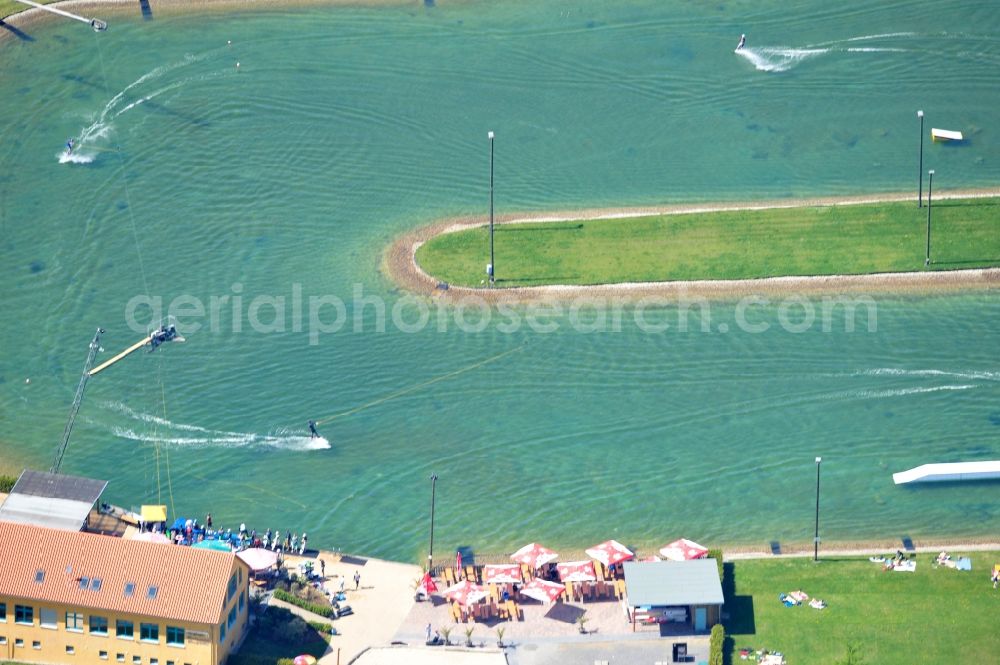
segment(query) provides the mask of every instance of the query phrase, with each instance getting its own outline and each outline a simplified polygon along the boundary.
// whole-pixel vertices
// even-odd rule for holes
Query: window
[[[65,650],[67,654],[75,654],[75,647],[71,645],[65,645]]]
[[[70,631],[82,632],[84,618],[82,613],[70,611],[67,611],[65,615],[66,629]]]
[[[107,635],[108,631],[108,622],[107,618],[99,616],[91,615],[89,618],[90,633],[100,635]]]
[[[44,608],[40,608],[40,626],[48,628],[57,628],[57,617],[55,609]]]
[[[7,643],[7,638],[4,636],[0,636],[0,645],[6,645]]]
[[[93,591],[100,591],[102,582],[100,578],[91,578],[90,589]]]
[[[141,665],[141,657],[137,655],[133,656],[132,661],[133,665]]]
[[[227,597],[227,602],[231,600],[233,596],[236,592],[238,587],[237,577],[236,573],[234,573],[229,583]]]
[[[159,665],[158,658],[150,658],[150,665]]]
[[[87,589],[90,581],[88,577],[84,576],[79,578],[79,589]]]
[[[125,661],[125,654],[121,653],[116,653],[116,661],[119,662],[124,663]]]
[[[42,649],[41,648],[41,642],[35,639],[32,643],[32,648],[38,650]]]
[[[23,647],[24,645],[24,640],[20,638],[16,638],[15,641],[15,647]]]
[[[6,622],[6,604],[4,603],[0,603],[0,622]]]
[[[171,660],[167,660],[166,663],[166,665],[175,665],[175,661]]]
[[[219,626],[220,638],[220,643],[225,641],[226,635],[226,623],[222,622]]]
[[[239,599],[239,612],[243,612],[245,605],[245,598],[243,594],[240,594]]]
[[[100,650],[99,653],[99,658],[103,660],[107,660],[108,658],[108,652],[105,650]]]
[[[156,597],[158,592],[158,586],[149,586],[147,593],[147,598],[153,601]]]
[[[116,636],[120,638],[129,639],[133,639],[133,633],[134,629],[133,622],[122,620],[116,620]]]
[[[144,641],[158,641],[158,637],[159,625],[151,623],[141,623],[140,628],[140,639]]]
[[[33,609],[31,606],[15,605],[15,622],[22,624],[33,624]]]
[[[39,584],[43,583],[45,578],[45,570],[37,570],[35,576],[35,583]]]
[[[235,625],[236,621],[236,616],[237,608],[234,606],[230,611],[228,616],[228,620],[227,624],[230,629]]]
[[[135,584],[130,582],[125,584],[124,590],[124,594],[126,597],[130,597],[133,595],[135,588]]]
[[[181,627],[166,626],[166,642],[170,645],[183,645],[185,642],[185,629]],[[168,661],[168,665],[172,665],[171,661]]]

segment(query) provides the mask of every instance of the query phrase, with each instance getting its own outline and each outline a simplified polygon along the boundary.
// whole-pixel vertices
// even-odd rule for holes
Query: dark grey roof
[[[640,562],[629,561],[624,563],[624,573],[629,604],[634,607],[647,607],[695,605],[720,605],[724,602],[717,564],[714,559],[698,559],[690,561]]]
[[[108,482],[79,477],[25,470],[21,475],[11,492],[0,506],[0,520],[70,530],[79,530],[83,528],[90,512],[106,486]]]
[[[108,483],[104,481],[81,477],[37,471],[26,469],[22,473],[10,493],[85,502],[92,506],[98,499],[106,487]]]

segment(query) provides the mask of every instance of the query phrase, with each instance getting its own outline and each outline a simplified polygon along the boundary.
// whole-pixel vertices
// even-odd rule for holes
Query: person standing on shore
[[[354,575],[355,588],[356,592],[359,588],[360,581],[361,577],[359,571],[356,571]]]
[[[320,565],[321,577],[325,580],[326,577],[325,572],[325,560],[321,558],[319,559]]]
[[[213,527],[213,522],[212,517],[210,513],[206,514],[206,519],[205,523],[207,528],[210,529]]]

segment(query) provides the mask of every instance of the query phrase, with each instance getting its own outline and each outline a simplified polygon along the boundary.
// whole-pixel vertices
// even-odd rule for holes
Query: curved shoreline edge
[[[192,14],[235,9],[250,11],[284,10],[290,7],[325,6],[399,6],[409,4],[406,0],[147,0],[153,16]],[[140,4],[135,0],[58,0],[44,5],[75,13],[91,10],[99,10],[119,16],[126,14],[142,18]],[[0,17],[0,22],[15,28],[23,28],[49,21],[63,21],[67,19],[42,9],[25,5],[14,13]],[[15,37],[0,29],[0,45],[7,38]]]
[[[443,219],[408,232],[397,238],[384,252],[382,270],[390,280],[410,293],[458,302],[465,298],[478,298],[490,303],[518,304],[561,301],[586,298],[618,302],[673,300],[691,297],[720,300],[765,295],[911,294],[990,290],[1000,288],[1000,268],[853,275],[789,276],[739,280],[711,280],[615,283],[595,285],[557,285],[487,289],[451,285],[446,289],[438,288],[439,281],[424,271],[415,259],[416,251],[422,244],[439,235],[474,228],[488,222],[488,218],[478,215]],[[624,219],[640,216],[863,204],[912,200],[912,194],[895,194],[831,197],[707,204],[678,204],[646,207],[591,209],[532,214],[513,214],[494,219],[496,224],[602,219]],[[983,198],[1000,196],[1000,187],[950,191],[936,195],[934,199]]]

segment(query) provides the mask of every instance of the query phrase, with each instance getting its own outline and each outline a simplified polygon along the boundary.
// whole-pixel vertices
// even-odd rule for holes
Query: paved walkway
[[[313,562],[315,571],[319,572],[321,558],[325,564],[325,588],[334,592],[339,591],[343,579],[347,605],[351,606],[354,614],[331,621],[338,633],[331,638],[331,649],[319,662],[323,665],[345,665],[371,645],[388,645],[394,638],[394,634],[413,604],[414,584],[423,575],[419,566],[322,552],[316,557],[285,556],[285,567],[296,572],[299,563],[308,560]],[[354,576],[356,572],[360,574],[360,583],[355,591]],[[311,620],[322,620],[311,613],[305,612]]]

